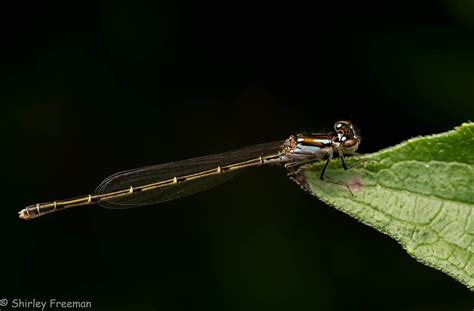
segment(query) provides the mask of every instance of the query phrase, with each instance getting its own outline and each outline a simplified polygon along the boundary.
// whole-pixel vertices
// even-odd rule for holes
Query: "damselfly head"
[[[337,133],[338,137],[337,141],[339,142],[341,148],[344,153],[352,153],[356,151],[360,142],[360,138],[357,134],[351,122],[349,121],[339,121],[335,123],[334,128]]]

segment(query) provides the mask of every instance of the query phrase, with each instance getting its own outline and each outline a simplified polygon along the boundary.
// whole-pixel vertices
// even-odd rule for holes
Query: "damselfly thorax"
[[[18,212],[21,219],[33,219],[43,215],[75,206],[83,206],[97,203],[104,207],[118,209],[129,208],[159,203],[176,199],[211,188],[228,180],[244,169],[251,167],[274,164],[283,165],[291,175],[302,165],[320,161],[326,161],[319,177],[323,180],[329,163],[335,155],[340,157],[344,169],[348,169],[344,156],[356,152],[360,140],[350,121],[337,121],[334,127],[335,132],[324,134],[317,134],[313,133],[292,135],[286,140],[252,146],[228,152],[181,161],[135,169],[118,173],[106,178],[97,188],[95,193],[75,198],[31,205]]]

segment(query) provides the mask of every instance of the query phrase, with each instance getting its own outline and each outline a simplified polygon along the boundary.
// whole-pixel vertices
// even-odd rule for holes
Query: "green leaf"
[[[302,169],[298,178],[321,200],[350,215],[360,221],[396,239],[411,256],[421,262],[444,272],[467,286],[470,290],[474,290],[474,191],[474,123],[466,123],[455,130],[436,135],[414,138],[395,146],[373,154],[351,158],[350,163],[362,162],[358,165],[346,171],[341,166],[337,159],[331,163],[325,176],[328,182],[319,180],[323,162]]]

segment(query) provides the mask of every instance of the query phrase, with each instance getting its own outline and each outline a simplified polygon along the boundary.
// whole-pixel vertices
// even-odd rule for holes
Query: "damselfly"
[[[31,205],[25,208],[19,212],[19,218],[27,220],[75,206],[83,206],[97,203],[104,207],[117,209],[128,208],[158,203],[176,199],[210,188],[230,179],[245,168],[275,164],[282,165],[292,174],[295,170],[303,165],[318,161],[326,161],[319,178],[324,179],[326,169],[336,153],[340,158],[344,169],[348,169],[343,155],[354,154],[360,142],[359,138],[350,121],[337,121],[334,127],[335,132],[324,134],[317,134],[313,133],[292,135],[286,140],[252,146],[228,152],[160,165],[145,167],[117,173],[105,179],[97,188],[95,193],[75,198]]]

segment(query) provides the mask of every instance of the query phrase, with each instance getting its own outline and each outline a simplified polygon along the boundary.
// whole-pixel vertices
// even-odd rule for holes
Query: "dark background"
[[[0,211],[1,274],[0,298],[92,300],[93,310],[383,310],[472,310],[471,292],[451,278],[412,259],[395,241],[318,201],[291,182],[282,168],[263,168],[248,171],[220,187],[193,196],[155,206],[119,211],[94,207],[78,208],[29,222],[18,220],[15,213],[26,205],[90,193],[104,177],[121,170],[226,151],[253,144],[282,139],[300,130],[329,130],[337,119],[351,119],[362,131],[361,153],[373,152],[414,136],[446,131],[474,117],[474,7],[470,1],[420,1],[398,2],[378,1],[347,4],[339,1],[318,4],[193,1],[144,2],[111,1],[18,2],[1,8],[0,93],[3,167],[2,204]]]

